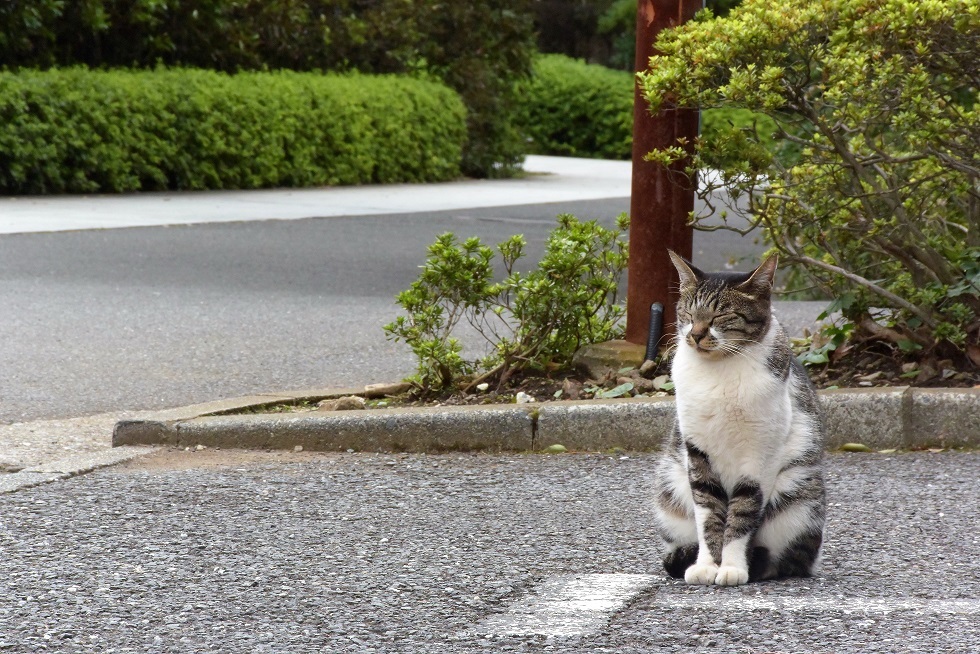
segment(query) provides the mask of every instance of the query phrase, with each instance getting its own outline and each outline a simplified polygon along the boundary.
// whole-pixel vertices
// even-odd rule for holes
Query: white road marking
[[[639,594],[658,583],[664,583],[664,577],[656,575],[628,574],[582,574],[557,576],[548,579],[514,602],[505,612],[489,616],[478,625],[474,632],[484,635],[541,635],[553,637],[588,636],[602,629],[614,613],[624,608]],[[887,615],[894,612],[910,612],[935,615],[980,615],[980,599],[948,599],[823,596],[808,594],[790,597],[755,596],[728,589],[716,593],[687,595],[672,594],[669,586],[655,598],[662,608],[704,612],[744,612],[748,611],[811,612],[850,615]]]
[[[579,575],[563,575],[546,580],[528,595],[518,600],[504,613],[490,616],[477,627],[478,633],[490,635],[519,635],[580,636],[594,633],[604,626],[613,613],[623,608],[637,595],[663,578],[653,575],[629,574],[583,574]]]
[[[699,596],[658,596],[658,603],[666,608],[691,610],[743,612],[757,610],[797,612],[813,612],[847,614],[887,614],[898,611],[911,611],[919,613],[952,615],[957,614],[980,614],[980,599],[952,600],[917,598],[894,599],[875,597],[816,597],[804,595],[797,597],[756,597],[737,594],[729,595],[713,594],[709,597]]]

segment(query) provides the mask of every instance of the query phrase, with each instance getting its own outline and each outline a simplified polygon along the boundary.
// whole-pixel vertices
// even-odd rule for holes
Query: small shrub
[[[546,251],[536,269],[524,274],[516,268],[524,253],[525,241],[519,234],[497,245],[506,276],[501,282],[493,281],[494,250],[472,237],[460,243],[452,233],[442,234],[429,249],[429,256],[418,279],[396,299],[407,313],[384,327],[388,338],[406,342],[418,359],[417,373],[411,380],[425,393],[454,387],[465,382],[467,389],[485,381],[495,381],[501,387],[513,373],[526,369],[553,370],[568,366],[575,351],[584,345],[618,337],[623,308],[617,300],[618,285],[627,263],[627,216],[619,217],[616,229],[606,229],[594,221],[582,222],[569,215],[558,216],[558,225],[547,238]],[[492,351],[481,359],[466,359],[453,330],[464,320],[484,336]]]
[[[117,192],[174,189],[231,189],[448,180],[458,175],[465,130],[465,111],[457,95],[440,84],[390,76],[300,74],[292,72],[224,74],[201,70],[161,69],[152,72],[71,70],[0,72],[0,190],[7,193]]]

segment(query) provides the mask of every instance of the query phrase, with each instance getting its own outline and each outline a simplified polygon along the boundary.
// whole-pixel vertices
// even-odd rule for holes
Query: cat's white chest
[[[712,457],[714,464],[734,478],[747,473],[757,474],[759,465],[785,435],[790,419],[790,400],[785,388],[768,370],[764,361],[751,356],[732,356],[710,361],[682,343],[676,352],[672,368],[672,376],[675,384],[677,415],[684,438]]]

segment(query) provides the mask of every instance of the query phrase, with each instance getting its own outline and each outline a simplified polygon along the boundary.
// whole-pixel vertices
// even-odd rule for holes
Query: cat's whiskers
[[[731,355],[736,355],[744,358],[747,360],[752,360],[753,358],[746,352],[743,349],[736,346],[724,343],[720,343],[718,349]]]

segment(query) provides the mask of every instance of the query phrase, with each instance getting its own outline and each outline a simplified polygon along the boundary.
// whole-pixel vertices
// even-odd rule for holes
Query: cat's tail
[[[796,538],[781,554],[775,561],[768,548],[761,546],[754,547],[749,565],[749,581],[756,581],[794,577],[808,577],[817,573],[819,568],[823,534],[821,529],[805,532]]]
[[[698,543],[671,547],[663,558],[663,563],[665,570],[670,577],[677,579],[683,579],[688,568],[696,562],[698,551]]]

